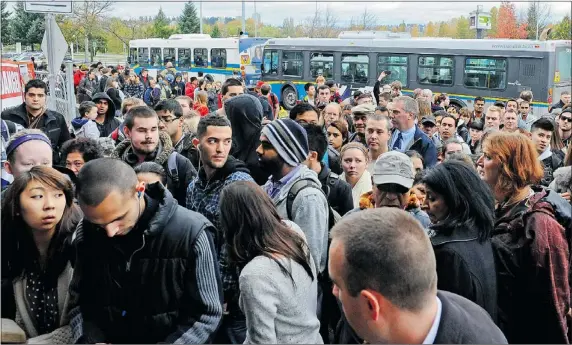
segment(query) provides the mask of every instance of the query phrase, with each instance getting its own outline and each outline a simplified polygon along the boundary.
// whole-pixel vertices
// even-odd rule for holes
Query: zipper
[[[129,259],[126,264],[126,272],[130,272],[131,265],[132,259],[135,254],[143,249],[145,245],[145,234],[143,234],[143,242],[140,248],[136,249],[131,255],[129,258]]]

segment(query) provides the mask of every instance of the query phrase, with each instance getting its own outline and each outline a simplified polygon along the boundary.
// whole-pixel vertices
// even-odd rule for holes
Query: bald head
[[[367,289],[377,291],[399,308],[414,311],[421,310],[426,304],[429,296],[436,294],[436,285],[437,281],[435,257],[429,238],[417,220],[407,212],[394,208],[376,208],[358,212],[346,217],[331,230],[332,247],[342,245],[345,261],[340,272],[345,285],[350,295],[355,296]]]
[[[98,206],[111,192],[116,191],[121,194],[134,193],[137,185],[138,181],[135,171],[127,164],[119,159],[109,158],[102,158],[89,161],[83,166],[77,177],[78,179],[76,187],[78,201],[82,204],[90,206]]]

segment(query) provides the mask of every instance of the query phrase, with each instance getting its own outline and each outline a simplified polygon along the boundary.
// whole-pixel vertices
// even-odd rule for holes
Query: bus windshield
[[[572,49],[569,47],[561,47],[556,49],[556,70],[560,75],[560,81],[571,81],[572,57]]]

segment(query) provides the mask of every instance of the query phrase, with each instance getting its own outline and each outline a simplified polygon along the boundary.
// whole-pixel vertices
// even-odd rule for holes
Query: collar
[[[450,232],[444,231],[440,231],[440,228],[437,226],[430,228],[435,231],[435,235],[430,239],[433,246],[438,246],[446,243],[455,242],[464,242],[473,241],[478,239],[478,234],[475,227],[458,227],[454,229]]]
[[[302,165],[301,164],[299,165],[293,169],[286,175],[279,180],[277,181],[272,177],[270,177],[271,181],[273,184],[282,185],[286,185],[298,172],[301,168]]]
[[[442,303],[439,298],[436,296],[435,297],[437,301],[437,312],[435,316],[435,318],[431,327],[425,339],[422,344],[433,344],[435,341],[438,331],[440,324],[442,313]]]
[[[539,160],[542,161],[552,156],[551,146],[549,144],[546,149],[539,155]]]
[[[414,126],[409,129],[408,129],[404,131],[399,131],[398,129],[398,133],[401,133],[402,135],[403,136],[410,135],[414,134],[416,130],[416,126],[414,124]]]

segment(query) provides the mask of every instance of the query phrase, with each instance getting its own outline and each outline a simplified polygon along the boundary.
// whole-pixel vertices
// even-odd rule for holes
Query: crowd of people
[[[531,114],[532,93],[525,91],[517,98],[485,107],[485,99],[476,97],[473,111],[450,104],[449,96],[426,89],[405,95],[399,82],[385,83],[386,75],[381,73],[371,92],[356,91],[349,99],[341,99],[335,82],[322,79],[304,86],[307,93],[284,118],[269,85],[261,82],[249,91],[240,79],[230,78],[218,85],[205,76],[189,77],[173,73],[170,65],[154,79],[143,69],[140,75],[95,65],[77,81],[78,115],[69,125],[61,114],[46,108],[46,83],[33,79],[26,84],[24,104],[2,112],[2,317],[14,320],[34,343],[354,343],[568,343],[572,342],[571,274],[572,218],[572,109],[568,90],[546,115],[537,118]]]

